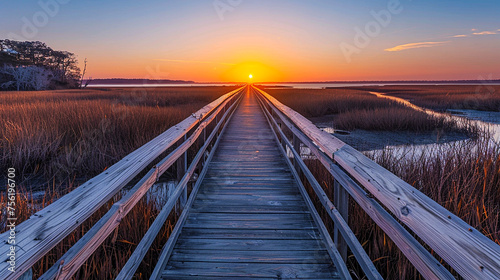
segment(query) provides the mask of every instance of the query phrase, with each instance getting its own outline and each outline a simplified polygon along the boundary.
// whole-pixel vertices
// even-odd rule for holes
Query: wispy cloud
[[[451,37],[455,38],[459,38],[468,37],[468,35],[456,35]]]
[[[481,32],[474,32],[473,35],[493,35],[497,34],[496,32],[492,31],[483,31]]]
[[[393,52],[397,51],[401,51],[409,49],[420,48],[426,48],[431,47],[440,46],[444,44],[449,43],[449,41],[444,41],[442,42],[426,42],[412,43],[400,45],[396,46],[392,48],[385,49],[385,51]]]
[[[154,59],[157,61],[171,62],[182,63],[194,63],[211,64],[228,65],[232,66],[237,64],[231,63],[219,62],[207,61],[189,60],[182,60],[164,59]]]

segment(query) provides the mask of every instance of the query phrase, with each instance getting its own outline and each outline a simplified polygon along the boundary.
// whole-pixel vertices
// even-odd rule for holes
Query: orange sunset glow
[[[459,1],[454,4],[459,12],[450,15],[447,5],[428,1],[408,2],[399,0],[389,13],[388,3],[368,3],[364,5],[348,2],[341,5],[325,1],[308,2],[300,1],[235,1],[233,6],[214,6],[212,2],[195,1],[191,2],[175,1],[141,4],[129,1],[126,5],[114,1],[103,3],[94,1],[88,5],[73,2],[61,7],[62,16],[53,18],[30,39],[42,40],[57,49],[69,49],[78,55],[81,67],[84,57],[88,59],[88,74],[95,78],[136,78],[193,80],[199,82],[218,82],[247,81],[249,73],[255,74],[255,82],[375,80],[476,79],[480,76],[499,77],[500,54],[497,49],[500,44],[500,23],[493,11],[498,11],[498,4],[475,4]],[[18,19],[24,16],[13,9],[9,16],[1,18],[3,37],[18,38],[27,30]],[[482,10],[476,14],[461,15],[472,9]],[[85,14],[92,14],[92,19],[85,18]]]

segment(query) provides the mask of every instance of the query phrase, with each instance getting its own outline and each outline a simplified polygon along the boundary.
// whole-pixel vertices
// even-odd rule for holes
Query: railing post
[[[182,154],[177,161],[177,182],[181,182],[180,181],[183,177],[187,169],[187,151]],[[178,201],[176,202],[175,209],[176,213],[179,215],[181,210],[183,209],[184,205],[187,200],[187,186],[183,191],[182,195],[180,196]],[[183,138],[185,142],[187,138],[187,137],[186,133]]]
[[[207,130],[208,126],[204,128],[203,131],[203,145],[206,141],[207,137]]]
[[[301,155],[300,146],[301,143],[299,138],[294,134],[293,133],[293,138],[292,142],[293,148],[297,153],[299,156]],[[300,167],[297,159],[294,158],[294,166],[298,173],[300,174]]]
[[[336,179],[334,182],[334,203],[337,209],[347,224],[348,222],[349,196],[347,192],[340,184]],[[339,252],[344,260],[345,262],[347,259],[347,245],[340,232],[336,225],[334,231],[334,241],[337,246]]]

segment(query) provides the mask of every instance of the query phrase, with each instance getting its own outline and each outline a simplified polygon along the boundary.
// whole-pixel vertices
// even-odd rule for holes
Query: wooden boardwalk
[[[292,174],[266,120],[254,94],[247,91],[223,135],[203,181],[172,253],[161,276],[166,279],[213,279],[243,277],[266,279],[338,279],[338,273],[329,254],[323,237],[320,233],[317,226]]]

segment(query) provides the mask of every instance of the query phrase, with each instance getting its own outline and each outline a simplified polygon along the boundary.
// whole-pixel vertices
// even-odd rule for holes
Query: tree
[[[29,66],[31,67],[27,67],[30,71],[30,84],[33,89],[38,91],[39,90],[45,90],[49,88],[51,81],[53,77],[52,71],[49,70],[45,68],[36,66]]]
[[[4,88],[8,88],[14,86],[17,91],[24,90],[44,90],[48,88],[52,79],[53,75],[51,71],[42,67],[34,66],[19,66],[15,67],[10,65],[7,65],[0,68],[0,73],[10,76],[10,80],[6,82],[2,83],[0,87]]]
[[[15,88],[19,91],[25,88],[25,86],[27,79],[26,74],[27,76],[27,71],[26,71],[21,67],[15,67],[10,65],[6,65],[0,69],[0,73],[4,74],[8,76],[11,76],[11,79],[6,82],[2,84],[2,87],[8,87],[8,85],[14,84]]]
[[[70,87],[71,88],[81,87],[80,77],[81,77],[76,56],[72,52],[54,50],[42,42],[36,41],[26,41],[0,40],[0,67],[9,65],[17,69],[4,69],[0,78],[0,83],[5,87],[8,82],[14,82],[17,88],[23,88],[19,81],[22,83],[23,79],[18,75],[29,75],[31,77],[38,77],[39,85],[43,85],[42,88]],[[50,85],[46,87],[46,79],[50,80]],[[31,83],[29,87],[35,87],[35,84]],[[7,87],[12,87],[12,83]]]

